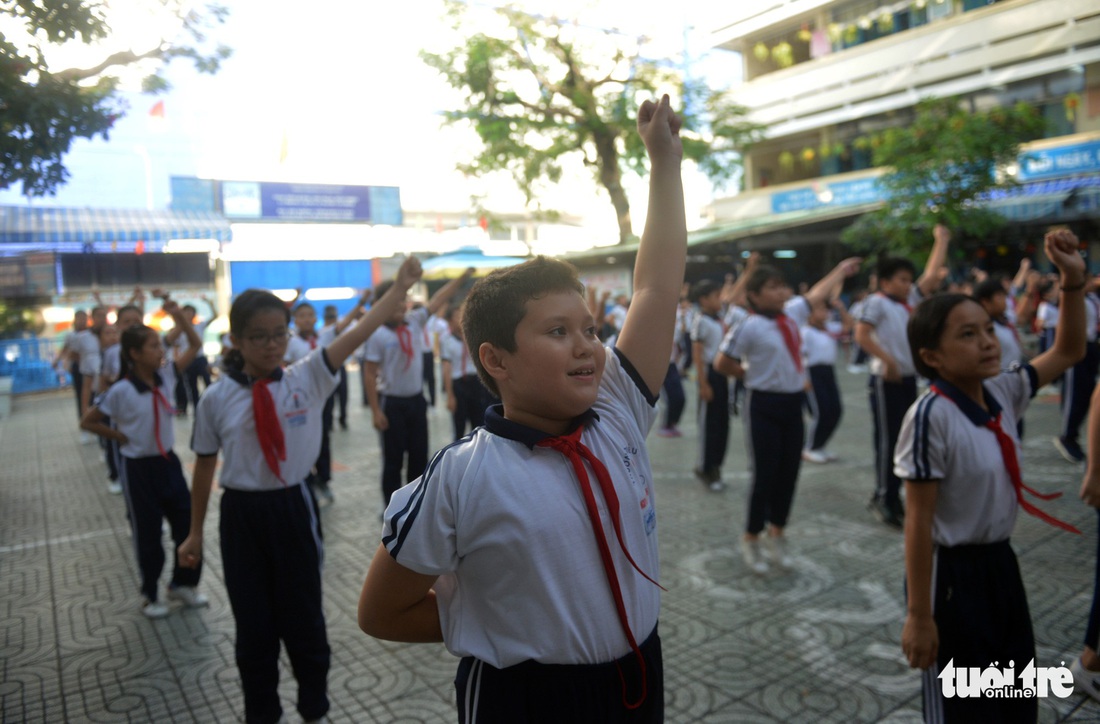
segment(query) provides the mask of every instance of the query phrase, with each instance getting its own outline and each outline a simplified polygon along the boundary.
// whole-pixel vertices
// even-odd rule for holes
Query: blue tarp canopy
[[[144,242],[147,251],[156,251],[168,241],[183,239],[207,239],[222,242],[231,240],[230,224],[225,218],[209,212],[191,211],[0,206],[0,245],[14,245],[48,251],[109,251],[114,244],[114,250],[122,251],[139,242]]]
[[[991,192],[985,197],[990,207],[1011,221],[1022,222],[1067,216],[1090,214],[1100,210],[1100,175],[1055,179],[1025,183],[1010,189]]]

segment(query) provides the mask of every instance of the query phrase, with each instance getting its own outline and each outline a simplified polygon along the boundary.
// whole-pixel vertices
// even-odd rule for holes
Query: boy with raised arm
[[[632,301],[615,349],[603,347],[573,266],[544,257],[494,272],[474,286],[466,301],[463,333],[482,379],[502,401],[488,410],[484,426],[436,455],[420,480],[395,492],[385,517],[382,542],[367,574],[359,604],[359,625],[369,635],[396,641],[443,641],[461,660],[456,681],[459,722],[656,722],[664,720],[663,675],[657,626],[660,598],[654,489],[644,438],[657,415],[656,398],[666,374],[685,262],[686,230],[680,167],[680,121],[665,98],[641,104],[637,124],[651,161],[649,211],[636,261]]]

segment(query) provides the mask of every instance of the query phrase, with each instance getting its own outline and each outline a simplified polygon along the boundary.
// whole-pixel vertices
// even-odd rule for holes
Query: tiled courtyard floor
[[[649,438],[657,483],[664,595],[661,625],[665,654],[668,722],[919,722],[919,677],[905,666],[898,644],[903,617],[901,534],[874,521],[864,508],[872,486],[871,434],[863,377],[840,372],[846,412],[834,445],[842,460],[824,467],[804,464],[789,533],[797,565],[792,572],[754,577],[741,561],[735,544],[745,515],[747,476],[740,418],[734,419],[724,493],[710,493],[691,476],[698,439],[691,394],[682,439]],[[175,611],[164,620],[148,621],[139,612],[136,575],[123,499],[108,494],[98,446],[80,446],[71,392],[60,392],[16,398],[11,418],[0,420],[0,700],[3,722],[233,722],[242,715],[242,698],[233,656],[233,623],[224,588],[216,538],[217,505],[211,506],[202,589],[212,598],[208,609]],[[379,448],[354,382],[348,430],[333,433],[336,503],[322,512],[326,542],[325,605],[334,660],[329,682],[333,722],[454,722],[453,659],[441,645],[399,645],[376,642],[359,633],[354,616],[362,579],[379,539]],[[1072,537],[1021,514],[1014,541],[1028,590],[1038,645],[1038,665],[1055,666],[1079,652],[1091,597],[1096,546],[1096,514],[1076,500],[1081,470],[1063,461],[1049,442],[1058,414],[1055,397],[1038,398],[1028,415],[1024,478],[1037,490],[1064,490],[1066,496],[1043,507],[1086,532]],[[1042,701],[1041,721],[1100,721],[1100,705],[1077,696]],[[293,680],[284,659],[281,693],[290,721],[296,721]],[[433,450],[451,438],[444,411],[431,413]],[[177,420],[177,452],[189,467],[189,419]]]

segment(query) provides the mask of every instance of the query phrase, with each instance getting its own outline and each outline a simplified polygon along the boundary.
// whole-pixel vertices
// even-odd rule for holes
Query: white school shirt
[[[111,425],[127,436],[127,442],[119,447],[119,451],[124,457],[132,459],[161,455],[156,441],[159,433],[160,445],[166,453],[174,447],[174,424],[172,403],[177,376],[175,365],[168,363],[161,367],[156,376],[158,388],[168,404],[163,401],[154,402],[155,396],[147,385],[133,377],[120,379],[109,387],[96,405],[101,412],[111,418]],[[154,414],[154,404],[159,406]]]
[[[631,651],[621,626],[577,478],[567,458],[553,449],[534,446],[548,435],[503,418],[499,404],[487,410],[485,425],[436,453],[422,477],[395,492],[385,515],[382,542],[398,563],[421,574],[439,576],[434,586],[445,645],[454,656],[474,656],[500,669],[529,659],[548,664],[594,664],[618,659]],[[621,352],[604,347],[607,361],[595,403],[589,412],[580,440],[606,465],[619,500],[622,535],[629,552],[642,571],[659,582],[658,540],[653,481],[645,438],[657,414],[656,402]],[[618,543],[594,470],[585,463],[622,591],[630,627],[637,642],[644,640],[657,624],[661,590],[633,569]]]
[[[700,311],[695,317],[691,331],[691,339],[693,343],[698,342],[702,343],[702,359],[707,364],[712,364],[719,349],[724,332],[724,328],[718,319]]]
[[[743,383],[748,390],[782,393],[796,393],[804,390],[805,374],[798,369],[786,345],[778,320],[759,314],[752,314],[727,334],[722,343],[721,350],[726,356],[739,360],[745,371]],[[784,313],[797,328],[806,325],[811,311],[809,303],[801,296],[797,296],[784,303]]]
[[[1056,328],[1060,313],[1059,307],[1046,301],[1041,301],[1037,306],[1036,316],[1039,327],[1043,329],[1052,329]]]
[[[191,446],[196,455],[207,456],[223,451],[219,484],[224,488],[251,491],[283,489],[284,485],[266,464],[256,431],[253,409],[251,382],[240,372],[230,371],[205,390],[196,407]],[[320,451],[323,405],[339,382],[338,374],[331,368],[322,347],[284,369],[277,369],[273,376],[278,380],[268,385],[285,437],[287,459],[281,462],[280,473],[286,485],[298,484],[308,475]]]
[[[1037,374],[1030,365],[1018,365],[983,383],[989,413],[943,380],[933,383],[948,396],[941,396],[930,389],[911,406],[905,415],[894,454],[894,473],[903,480],[938,481],[940,485],[933,519],[932,536],[934,544],[946,546],[999,542],[1009,538],[1016,520],[1018,505],[1015,489],[1005,466],[995,434],[982,425],[1000,410],[1001,426],[1014,442],[1018,461],[1021,453],[1016,428],[1037,388]]]
[[[378,327],[367,340],[364,357],[366,361],[378,364],[378,391],[382,394],[400,397],[409,397],[422,393],[424,383],[423,378],[423,330],[429,316],[426,309],[422,307],[406,312],[405,321],[411,338],[412,352],[411,358],[407,356],[401,348],[397,332],[386,324]]]
[[[86,377],[96,376],[100,373],[102,362],[99,341],[95,333],[89,328],[74,334],[69,348],[79,355],[79,372]]]
[[[728,309],[723,317],[723,321],[726,331],[732,330],[752,314],[750,311],[744,307],[737,305],[731,305]]]
[[[319,335],[307,339],[296,333],[289,338],[286,351],[284,357],[284,362],[289,365],[306,357],[311,351],[322,346]]]
[[[805,367],[821,365],[834,365],[837,357],[838,344],[836,338],[827,331],[808,324],[801,328],[802,351]]]
[[[115,343],[103,351],[101,359],[101,374],[107,377],[109,380],[114,381],[119,378],[121,371],[121,343]]]
[[[995,333],[1001,347],[1001,370],[1008,370],[1015,364],[1022,362],[1022,351],[1017,332],[1014,326],[1010,326],[998,320],[993,320]]]
[[[880,292],[869,295],[864,301],[857,321],[868,323],[874,328],[873,333],[879,344],[897,363],[902,376],[912,376],[916,374],[907,334],[907,327],[912,308],[918,304],[922,297],[917,285],[912,286],[908,300],[904,303],[891,298]],[[886,370],[882,360],[872,355],[869,367],[871,375],[882,376]]]
[[[1091,292],[1085,295],[1086,337],[1087,342],[1095,342],[1097,338],[1098,324],[1100,321],[1100,297]]]
[[[476,367],[464,341],[449,332],[440,338],[440,354],[441,360],[451,362],[451,379],[457,379],[471,375],[477,375]]]

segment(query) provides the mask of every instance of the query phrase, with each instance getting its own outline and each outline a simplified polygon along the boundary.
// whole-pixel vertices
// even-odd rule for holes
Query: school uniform
[[[607,361],[593,408],[577,419],[570,442],[505,419],[500,406],[490,407],[483,426],[437,453],[421,479],[395,492],[386,512],[382,542],[398,563],[418,573],[440,577],[434,584],[445,646],[461,660],[456,686],[460,722],[655,722],[663,720],[663,676],[657,627],[661,590],[650,580],[658,577],[658,544],[653,478],[644,439],[657,414],[656,401],[622,352],[605,347]],[[562,446],[575,445],[576,437],[605,467],[614,498],[605,493],[592,459],[576,460]],[[605,538],[625,612],[625,622],[617,612],[615,591],[594,538]],[[643,678],[638,657],[645,659],[645,702],[632,713],[624,704],[641,699]],[[592,523],[584,489],[590,490],[598,526]],[[612,529],[616,497],[622,538]]]
[[[339,408],[338,419],[342,428],[346,429],[347,424],[348,380],[346,366],[342,364],[338,370],[339,378],[338,386],[326,404],[325,413],[326,429],[332,431],[337,403]],[[338,335],[334,324],[323,326],[318,333],[319,344],[324,347],[328,347]],[[354,322],[343,330],[346,331],[354,326]]]
[[[925,721],[1036,721],[1036,699],[943,698],[938,674],[951,659],[955,668],[986,667],[992,662],[1014,661],[1017,672],[1035,658],[1035,646],[1026,596],[1009,539],[1021,506],[1053,524],[1065,527],[1028,503],[1010,473],[1011,465],[1019,466],[1020,445],[1015,430],[1037,388],[1037,375],[1030,365],[1018,366],[982,383],[988,412],[949,383],[939,380],[907,411],[894,456],[894,474],[917,485],[932,481],[939,484],[932,526],[933,554],[933,613],[939,633],[938,662],[923,673]],[[999,424],[1006,450],[989,424]]]
[[[208,361],[201,347],[192,361],[179,377],[176,389],[176,406],[179,413],[186,413],[190,402],[191,408],[196,404],[200,394],[198,384],[199,379],[203,379],[203,389],[207,388],[211,383],[211,376]],[[188,350],[190,343],[186,335],[181,334],[175,341],[174,353],[180,356]],[[194,325],[195,332],[201,340],[207,325],[205,321]]]
[[[1038,335],[1038,352],[1042,353],[1052,345],[1057,324],[1060,314],[1060,310],[1057,304],[1042,300],[1037,306],[1034,324],[1037,328]]]
[[[99,341],[95,332],[88,328],[74,334],[71,343],[70,347],[78,357],[77,370],[81,379],[77,392],[78,414],[79,415],[80,396],[84,385],[90,385],[92,394],[91,399],[96,391],[95,386],[101,370],[102,361]],[[74,379],[74,387],[78,385]]]
[[[727,451],[729,431],[729,407],[730,391],[727,377],[714,369],[713,363],[726,330],[718,318],[700,311],[696,316],[691,333],[692,342],[702,344],[701,352],[706,363],[706,380],[713,392],[712,398],[709,402],[700,398],[698,402],[698,417],[700,445],[696,470],[717,480]]]
[[[904,415],[917,397],[917,379],[907,335],[907,327],[912,308],[923,298],[918,288],[914,285],[907,300],[901,300],[892,298],[880,292],[868,296],[864,301],[858,321],[872,325],[879,345],[894,359],[900,370],[901,381],[889,381],[884,378],[885,366],[881,359],[873,356],[870,361],[869,397],[873,420],[876,480],[872,503],[886,508],[899,523],[904,513],[901,498],[901,481],[893,472],[892,457]]]
[[[388,428],[380,434],[383,454],[382,489],[384,500],[388,503],[393,492],[402,485],[401,472],[407,454],[406,482],[410,482],[420,476],[427,464],[428,444],[427,406],[423,391],[423,376],[422,331],[429,315],[424,307],[406,312],[404,324],[395,326],[384,325],[375,330],[366,342],[364,360],[378,364],[377,386],[382,410],[389,422]]]
[[[1090,401],[1100,367],[1100,345],[1097,341],[1097,331],[1100,320],[1100,297],[1091,292],[1085,295],[1086,327],[1086,349],[1084,357],[1064,373],[1061,395],[1062,422],[1059,436],[1063,445],[1068,444],[1073,448],[1080,451],[1078,440],[1081,425],[1088,414]]]
[[[157,585],[165,563],[165,554],[162,542],[162,520],[168,521],[175,550],[188,537],[191,520],[191,499],[180,461],[173,450],[174,440],[173,409],[169,400],[175,388],[177,377],[175,367],[169,363],[154,375],[155,387],[151,388],[136,377],[129,376],[113,384],[96,404],[97,408],[111,419],[111,425],[127,436],[127,442],[118,446],[121,457],[119,473],[131,525],[132,540],[141,578],[141,592],[148,601],[157,602]],[[170,586],[197,586],[202,568],[182,568],[173,554],[173,570]]]
[[[1016,326],[1006,318],[994,319],[994,330],[1001,349],[1001,370],[1008,370],[1015,364],[1023,363],[1023,351]]]
[[[842,404],[835,369],[838,347],[836,337],[828,332],[807,324],[801,330],[803,357],[811,387],[807,399],[811,419],[805,446],[808,450],[823,451],[836,429],[842,416]]]
[[[328,484],[331,480],[331,448],[330,444],[331,414],[331,395],[326,401],[322,411],[322,430],[320,448],[313,466],[313,472],[309,475],[308,483],[318,489],[314,492],[319,492],[327,499],[331,494],[328,488]],[[319,334],[314,334],[308,337],[302,336],[299,331],[288,340],[287,350],[284,356],[284,362],[289,365],[303,359],[316,349],[325,346]]]
[[[297,711],[307,720],[325,716],[329,707],[326,683],[330,660],[321,595],[323,548],[318,508],[305,481],[318,454],[322,434],[321,409],[339,379],[322,348],[284,369],[275,369],[269,382],[257,381],[233,369],[204,392],[196,411],[191,446],[198,457],[223,453],[218,485],[222,488],[219,531],[225,582],[236,624],[236,658],[244,692],[247,722],[277,722],[282,714],[277,688],[280,639],[285,646],[299,685]],[[266,383],[285,442],[286,459],[277,462],[278,475],[270,468],[258,436],[253,386]]]
[[[753,476],[746,527],[747,534],[758,535],[768,522],[781,528],[786,526],[799,473],[804,435],[803,409],[805,376],[801,356],[798,328],[807,322],[812,309],[804,297],[796,296],[784,305],[783,314],[772,317],[761,314],[751,314],[723,340],[721,350],[727,356],[738,360],[745,370],[744,379],[748,423],[745,427],[747,449],[750,455],[749,465]]]
[[[475,364],[464,341],[448,332],[440,338],[440,358],[451,363],[450,378],[456,405],[452,415],[455,441],[466,435],[467,425],[471,431],[483,424],[486,408],[493,403],[493,397],[481,382],[478,376]]]
[[[100,378],[104,380],[110,390],[110,385],[119,379],[121,372],[121,343],[116,343],[103,350],[101,357],[101,367]],[[121,465],[119,446],[117,440],[101,438],[101,444],[104,448],[109,480],[115,482],[119,480]],[[110,427],[114,427],[109,415],[105,415],[102,423]]]

